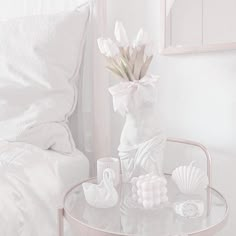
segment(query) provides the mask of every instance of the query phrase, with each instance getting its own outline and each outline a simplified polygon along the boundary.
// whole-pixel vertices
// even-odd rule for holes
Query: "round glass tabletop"
[[[190,196],[182,195],[172,181],[170,176],[166,176],[168,183],[167,185],[169,202],[153,210],[146,210],[134,204],[131,199],[131,186],[128,184],[121,184],[118,189],[120,199],[118,204],[115,207],[107,209],[100,209],[92,207],[86,202],[83,191],[82,184],[79,184],[66,194],[64,204],[65,215],[70,218],[88,228],[94,229],[97,231],[109,233],[113,235],[124,235],[147,236],[165,236],[181,234],[193,235],[201,232],[205,232],[213,229],[218,230],[220,229],[216,227],[220,225],[227,219],[228,208],[227,204],[223,196],[217,191],[211,188],[209,189],[211,198],[210,202],[207,196],[207,190],[198,195]],[[202,216],[198,217],[185,217],[177,214],[175,210],[175,206],[190,200],[192,200],[203,203],[204,208],[204,212]],[[92,179],[85,181],[87,182],[96,183],[96,179]],[[207,209],[210,209],[209,213]]]

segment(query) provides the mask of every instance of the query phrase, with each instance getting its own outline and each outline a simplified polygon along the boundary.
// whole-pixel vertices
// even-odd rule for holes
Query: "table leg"
[[[64,209],[62,208],[60,209],[58,209],[58,236],[64,236],[64,221],[63,223],[64,219],[63,217],[64,213]]]

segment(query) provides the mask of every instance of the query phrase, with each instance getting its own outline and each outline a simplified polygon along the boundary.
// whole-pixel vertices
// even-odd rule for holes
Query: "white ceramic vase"
[[[114,110],[118,112],[125,117],[125,123],[121,135],[119,148],[118,149],[121,162],[122,177],[124,182],[129,182],[134,177],[150,173],[161,176],[162,174],[163,151],[166,140],[160,124],[158,112],[157,107],[156,109],[157,95],[158,77],[150,76],[146,76],[139,81],[129,82],[123,82],[110,88],[109,90],[113,97],[113,104]]]

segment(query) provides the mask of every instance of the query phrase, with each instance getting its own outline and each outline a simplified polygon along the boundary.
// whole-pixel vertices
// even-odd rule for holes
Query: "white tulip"
[[[108,57],[113,57],[117,56],[120,52],[118,47],[110,38],[106,40],[105,39],[104,44],[105,54]]]
[[[115,57],[118,53],[119,55],[119,49],[115,43],[109,38],[110,39],[99,38],[97,41],[99,49],[100,49],[101,53],[107,57]]]
[[[120,52],[118,46],[110,39],[108,39],[104,42],[106,42],[105,45],[105,49],[107,46],[107,57],[113,57],[117,56]]]
[[[117,21],[115,25],[115,29],[114,34],[116,39],[119,44],[120,47],[127,47],[129,46],[129,42],[127,34],[125,29],[122,23],[118,21]]]
[[[149,40],[147,32],[146,32],[141,28],[138,33],[136,38],[133,43],[133,46],[134,48],[147,44]]]

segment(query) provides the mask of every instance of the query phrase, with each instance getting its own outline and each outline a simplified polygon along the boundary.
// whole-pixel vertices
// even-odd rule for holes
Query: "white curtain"
[[[80,150],[82,150],[90,160],[90,167],[91,175],[94,175],[96,171],[96,160],[105,156],[109,156],[111,152],[110,123],[110,98],[108,92],[109,83],[108,78],[108,74],[105,68],[105,60],[98,51],[97,42],[97,38],[106,35],[106,0],[90,0],[91,8],[91,12],[90,23],[87,40],[84,52],[84,59],[79,82],[78,87],[79,94],[77,110],[73,117],[72,116],[71,126],[76,142]]]

